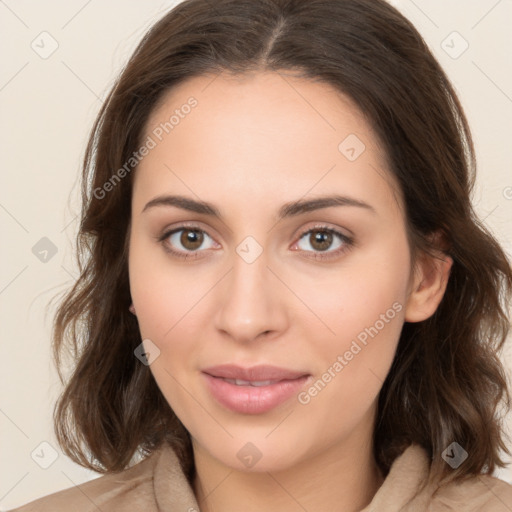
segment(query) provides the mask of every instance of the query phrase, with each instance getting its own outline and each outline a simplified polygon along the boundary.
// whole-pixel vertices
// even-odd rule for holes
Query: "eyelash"
[[[308,253],[312,252],[313,256],[306,257],[317,260],[329,260],[340,256],[351,249],[354,244],[354,240],[350,237],[330,227],[322,225],[317,225],[301,233],[298,239],[299,241],[304,237],[314,232],[329,233],[340,239],[343,245],[334,251],[303,251]],[[184,252],[174,250],[166,243],[167,239],[172,235],[178,232],[187,230],[200,232],[209,236],[207,232],[195,225],[182,225],[171,230],[167,231],[156,239],[162,244],[165,251],[179,258],[190,260],[194,260],[200,257],[200,250]]]

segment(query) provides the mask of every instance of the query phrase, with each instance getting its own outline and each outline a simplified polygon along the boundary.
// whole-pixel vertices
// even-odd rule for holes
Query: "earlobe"
[[[407,322],[419,322],[425,320],[434,314],[445,293],[453,261],[451,257],[439,251],[438,255],[434,256],[425,254],[418,263],[414,277],[412,287],[407,301],[404,320]]]

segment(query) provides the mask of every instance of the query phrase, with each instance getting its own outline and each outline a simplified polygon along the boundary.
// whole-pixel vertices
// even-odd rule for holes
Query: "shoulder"
[[[486,475],[479,475],[467,479],[461,482],[448,484],[440,487],[433,493],[432,497],[431,508],[432,512],[446,512],[450,511],[465,512],[510,512],[512,509],[512,486],[506,482],[499,479]]]
[[[148,512],[157,511],[153,488],[153,476],[155,464],[160,454],[159,449],[145,459],[125,470],[117,473],[111,473],[89,481],[49,495],[26,504],[9,512],[62,512],[72,510],[76,512],[96,512],[100,510],[118,511],[131,510],[144,510]]]
[[[512,512],[512,485],[497,478],[482,474],[469,477],[462,480],[448,480],[433,482],[429,482],[429,473],[431,469],[431,460],[426,450],[418,445],[413,444],[406,448],[400,456],[394,461],[386,478],[370,504],[363,512],[381,512],[390,510],[404,512]]]

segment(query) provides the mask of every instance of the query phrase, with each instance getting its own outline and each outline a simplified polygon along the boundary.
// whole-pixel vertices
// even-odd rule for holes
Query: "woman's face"
[[[192,436],[194,446],[230,467],[256,471],[281,470],[329,451],[333,457],[371,437],[377,397],[390,367],[409,306],[411,263],[401,196],[369,125],[352,103],[326,85],[272,72],[236,78],[227,75],[194,77],[171,91],[151,115],[143,138],[147,153],[135,172],[129,252],[129,269],[131,293],[152,373],[165,398]],[[181,207],[166,196],[185,197],[189,206],[207,201],[218,214]],[[275,366],[293,373],[242,373],[246,369],[261,365]],[[238,373],[224,374],[212,367],[229,364],[241,368]],[[241,382],[223,380],[241,377]]]

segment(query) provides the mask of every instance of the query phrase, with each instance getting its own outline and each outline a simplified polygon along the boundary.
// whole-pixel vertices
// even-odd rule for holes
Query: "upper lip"
[[[223,364],[206,368],[201,371],[215,377],[251,381],[276,381],[294,379],[308,375],[308,372],[299,371],[268,365],[259,365],[246,368],[232,364]]]

